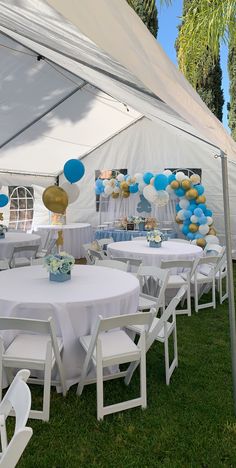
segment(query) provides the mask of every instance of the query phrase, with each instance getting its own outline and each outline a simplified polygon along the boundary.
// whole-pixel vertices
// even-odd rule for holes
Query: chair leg
[[[141,350],[140,369],[140,381],[141,395],[141,399],[142,403],[141,405],[144,410],[147,406],[147,400],[146,381],[146,352],[145,335],[143,332],[140,339]]]
[[[169,352],[168,341],[168,337],[165,337],[164,345],[165,361],[165,365],[166,381],[166,385],[169,385],[170,378],[169,373]]]
[[[46,355],[46,359],[44,375],[44,385],[43,400],[43,404],[42,419],[45,421],[49,421],[50,411],[50,401],[51,381],[51,362],[52,350],[51,343],[49,343],[48,346]]]
[[[175,325],[173,332],[174,346],[174,359],[176,362],[176,367],[178,367],[178,354],[177,339],[177,335],[176,322]]]
[[[96,385],[97,391],[97,419],[99,420],[103,420],[104,414],[103,408],[104,406],[103,382],[103,375],[102,358],[101,341],[98,339],[96,353],[96,359],[97,383],[97,387]]]
[[[212,297],[213,307],[215,310],[216,306],[216,291],[215,278],[213,278],[212,287]]]
[[[196,281],[195,280],[194,287],[194,296],[195,308],[195,312],[198,312],[198,285]]]
[[[191,290],[191,285],[189,282],[187,290],[187,306],[188,316],[191,316],[191,293],[190,288]]]

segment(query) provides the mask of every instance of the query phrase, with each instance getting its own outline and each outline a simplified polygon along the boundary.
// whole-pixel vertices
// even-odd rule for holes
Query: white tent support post
[[[224,152],[220,149],[220,153],[222,172],[223,198],[224,206],[225,237],[226,241],[227,265],[228,286],[229,294],[228,300],[229,302],[229,321],[230,329],[231,351],[231,361],[232,369],[233,387],[234,411],[236,416],[236,338],[235,315],[234,285],[233,274],[232,252],[231,239],[230,216],[229,194],[228,179],[228,173],[227,158]]]

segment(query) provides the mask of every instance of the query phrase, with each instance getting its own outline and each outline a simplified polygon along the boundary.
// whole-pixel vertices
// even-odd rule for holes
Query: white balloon
[[[143,190],[143,194],[144,196],[149,202],[153,203],[156,198],[157,194],[157,192],[152,185],[146,185]]]
[[[105,194],[109,196],[110,195],[111,195],[113,191],[113,187],[109,186],[111,185],[106,185],[104,191]]]
[[[182,209],[178,211],[177,215],[180,220],[184,220],[185,216],[184,214],[184,210]]]
[[[138,185],[140,194],[141,193],[143,193],[144,188],[147,186],[143,180],[142,182],[139,182]]]
[[[169,194],[164,190],[160,191],[157,191],[156,199],[154,200],[154,204],[159,207],[164,206],[169,203]]]
[[[176,175],[176,179],[177,181],[181,181],[187,178],[186,177],[186,176],[183,172],[179,171],[181,172],[177,172]]]
[[[80,189],[79,189],[78,185],[69,183],[70,182],[66,182],[60,187],[64,189],[68,196],[68,200],[69,204],[71,204],[75,202],[78,198],[80,193]]]
[[[199,218],[197,216],[193,215],[192,215],[190,219],[192,223],[197,223]]]
[[[115,194],[116,193],[120,193],[120,188],[116,186],[115,186],[113,190]]]
[[[213,224],[213,218],[209,216],[207,216],[207,224],[209,225]]]
[[[172,174],[172,171],[170,170],[164,170],[163,173],[164,175],[168,176]]]
[[[205,238],[206,242],[210,244],[219,244],[220,242],[218,237],[213,235],[207,235]]]
[[[108,179],[104,179],[103,182],[104,187],[107,187],[105,186],[109,185],[109,180]]]
[[[205,225],[200,225],[199,228],[199,233],[203,235],[205,235],[209,232],[209,228],[208,224],[203,224]]]
[[[117,175],[116,179],[120,182],[122,182],[124,180],[125,176],[121,173]]]
[[[179,201],[179,206],[183,209],[187,210],[190,204],[190,202],[184,198]]]
[[[197,241],[196,239],[195,239],[190,242],[194,245],[196,245]]]

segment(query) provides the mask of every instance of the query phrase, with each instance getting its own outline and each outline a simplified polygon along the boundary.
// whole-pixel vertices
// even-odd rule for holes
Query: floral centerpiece
[[[50,276],[50,280],[53,281],[62,282],[70,279],[71,277],[71,269],[72,269],[75,262],[75,261],[74,257],[65,252],[59,252],[61,253],[46,256],[44,259],[44,266],[46,267],[49,272]]]
[[[149,242],[149,246],[151,247],[155,247],[156,248],[161,247],[163,241],[165,237],[163,233],[159,230],[152,230],[154,231],[149,231],[147,234],[147,241]]]
[[[152,230],[156,229],[158,225],[157,220],[156,218],[148,217],[147,219],[146,217],[145,225],[145,229],[149,231]]]
[[[2,224],[0,224],[0,239],[4,239],[5,238],[5,234],[7,230],[7,226],[6,226]]]
[[[146,219],[145,217],[138,216],[140,217],[134,217],[134,223],[140,231],[143,231],[145,229],[145,225]]]

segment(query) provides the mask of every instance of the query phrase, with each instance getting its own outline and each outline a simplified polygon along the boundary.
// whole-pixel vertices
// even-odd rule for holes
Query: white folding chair
[[[148,351],[155,340],[164,343],[165,363],[166,385],[169,385],[171,377],[175,368],[178,367],[178,357],[177,338],[176,315],[176,308],[186,292],[187,286],[185,285],[180,288],[176,295],[171,301],[163,313],[160,318],[156,317],[154,318],[146,338],[146,352]],[[133,374],[139,363],[136,362],[131,364],[127,372],[125,379],[125,383],[129,384]],[[169,350],[169,338],[173,333],[174,349],[174,356],[172,361],[170,365]],[[140,335],[144,327],[135,325],[136,326],[129,326],[129,329],[139,335]],[[156,313],[155,309],[152,309],[151,312]]]
[[[85,360],[80,380],[77,391],[77,395],[81,395],[85,384],[92,382],[86,381],[86,379],[91,361],[96,369],[97,399],[97,419],[101,420],[105,415],[139,406],[145,409],[147,405],[146,388],[146,359],[145,355],[146,343],[146,335],[151,325],[153,318],[153,314],[149,312],[118,316],[104,319],[99,315],[94,331],[93,335],[83,336],[80,338],[80,342],[87,354]],[[110,366],[133,362],[140,361],[140,386],[141,388],[140,397],[130,400],[108,406],[104,406],[103,388],[103,381],[126,376],[126,371],[107,376],[103,376],[103,369]],[[142,325],[143,327],[138,345],[137,346],[124,330],[117,330],[117,328],[128,327],[132,325]]]
[[[211,307],[216,308],[216,300],[215,285],[216,267],[219,261],[219,256],[207,256],[205,257],[201,257],[195,260],[194,268],[194,272],[191,278],[191,282],[194,286],[194,291],[195,311],[197,312],[201,309]],[[208,292],[211,288],[212,292],[212,299],[209,303],[199,304],[199,288],[203,288],[207,286]],[[202,267],[207,265],[207,271],[208,271],[207,275],[203,272]],[[202,293],[204,293],[204,288]]]
[[[56,244],[57,239],[55,238],[50,238],[50,231],[49,233],[49,237],[43,248],[36,254],[36,258],[42,258],[50,254],[53,250]]]
[[[220,302],[221,305],[224,301],[224,300],[228,298],[228,284],[227,265],[227,260],[225,252],[224,254],[216,266],[216,275],[215,273],[217,291],[219,292]],[[224,278],[226,282],[225,287],[225,293],[223,293],[223,282]]]
[[[4,340],[0,336],[0,398],[2,394],[2,380],[3,370],[6,369],[9,377],[12,370],[18,368],[27,368],[38,371],[44,371],[44,376],[43,380],[33,377],[29,379],[29,383],[44,384],[43,403],[43,411],[31,410],[30,417],[36,419],[41,419],[45,421],[49,421],[50,405],[50,389],[51,385],[60,385],[64,396],[66,395],[66,387],[63,367],[61,359],[61,355],[63,348],[63,343],[62,338],[56,336],[54,320],[51,317],[47,320],[36,320],[21,318],[11,318],[0,317],[0,330],[13,330],[19,332],[12,341],[9,346],[4,349]],[[59,375],[59,381],[51,381],[52,370],[56,367]]]
[[[1,443],[2,451],[0,455],[0,468],[15,468],[33,433],[32,429],[26,426],[30,411],[31,403],[31,392],[26,382],[30,374],[29,370],[23,369],[18,372],[0,404],[0,425]],[[15,422],[15,426],[14,433],[9,443],[7,439],[6,422],[7,418],[11,413],[14,410]]]
[[[0,271],[2,271],[6,270],[10,268],[8,259],[5,258],[5,259],[0,260]]]
[[[111,260],[107,259],[101,260],[96,259],[95,264],[96,266],[100,266],[110,268],[121,270],[127,272],[127,264],[116,260]]]
[[[170,271],[170,275],[168,281],[166,289],[177,289],[185,285],[186,285],[186,297],[187,307],[184,309],[180,309],[176,310],[176,314],[188,314],[188,316],[191,316],[191,278],[194,272],[195,265],[193,260],[174,260],[170,261],[161,261],[161,269],[167,269]],[[179,273],[172,273],[173,269],[177,269],[183,270]],[[184,303],[184,298],[183,301]]]
[[[119,261],[127,264],[127,270],[128,272],[137,273],[138,269],[141,265],[142,263],[142,259],[139,259],[127,257],[117,257],[111,256],[110,258],[115,261]]]
[[[205,254],[208,255],[218,255],[222,256],[224,254],[225,250],[225,246],[221,246],[218,244],[207,243],[204,249]]]
[[[97,251],[90,248],[87,253],[90,258],[90,264],[95,264],[95,261],[98,260],[103,260],[108,257],[106,257],[103,251]]]
[[[38,250],[39,246],[37,245],[29,245],[25,246],[18,246],[13,248],[12,254],[9,263],[10,268],[21,267],[26,266],[30,266],[31,257],[32,258],[36,258],[36,254]]]
[[[138,271],[137,276],[139,280],[141,293],[140,292],[139,299],[138,310],[141,311],[149,310],[155,307],[158,313],[160,307],[164,308],[165,304],[165,292],[168,281],[169,273],[168,271],[164,271],[157,267],[147,266],[141,266]]]
[[[103,239],[98,239],[97,241],[100,246],[103,250],[105,250],[107,246],[108,245],[114,242],[113,238],[101,238]]]

